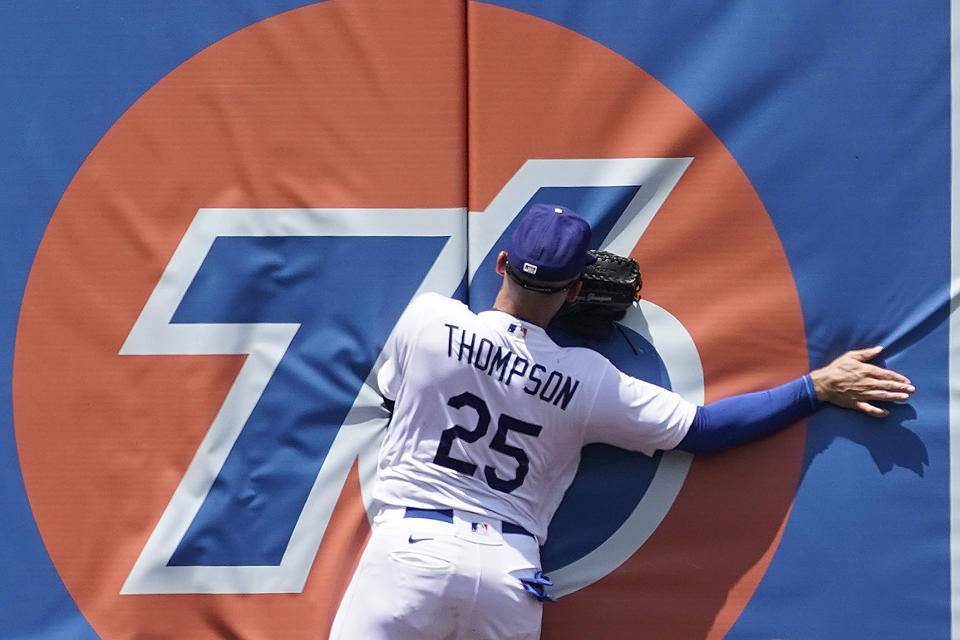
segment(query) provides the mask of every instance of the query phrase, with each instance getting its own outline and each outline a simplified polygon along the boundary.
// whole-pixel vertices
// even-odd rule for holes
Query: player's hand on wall
[[[878,402],[902,402],[908,400],[915,389],[908,378],[894,371],[871,364],[868,361],[879,355],[883,347],[877,346],[864,349],[848,351],[821,369],[814,370],[810,374],[817,397],[822,402],[827,402],[843,407],[858,410],[874,417],[885,417],[889,412],[873,403]]]

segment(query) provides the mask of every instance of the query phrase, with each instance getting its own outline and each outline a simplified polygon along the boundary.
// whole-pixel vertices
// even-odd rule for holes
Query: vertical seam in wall
[[[957,176],[960,165],[960,91],[960,72],[958,68],[958,39],[960,35],[960,0],[950,0],[950,94],[951,113],[950,120],[950,174],[951,266],[949,291],[950,301],[948,372],[949,412],[950,504],[950,560],[951,634],[953,638],[960,638],[960,396],[957,379],[960,374],[960,318],[957,313],[960,278],[960,181]]]
[[[464,138],[464,178],[465,200],[464,222],[466,254],[464,280],[469,285],[470,274],[474,271],[471,262],[470,239],[470,217],[472,193],[471,183],[472,169],[471,144],[471,61],[470,0],[463,0],[463,27],[464,97],[463,132]],[[464,291],[464,301],[469,307],[470,301],[470,286],[465,286]]]

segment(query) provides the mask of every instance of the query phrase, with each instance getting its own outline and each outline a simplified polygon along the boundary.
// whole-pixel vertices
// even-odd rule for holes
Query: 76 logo
[[[589,160],[528,160],[482,213],[451,209],[201,209],[196,215],[120,350],[121,355],[194,355],[245,354],[244,364],[123,586],[122,593],[277,593],[301,591],[350,468],[357,460],[366,502],[374,475],[378,443],[386,423],[375,384],[380,351],[401,312],[414,295],[427,291],[468,296],[473,306],[489,306],[499,282],[489,266],[517,214],[530,202],[611,194],[616,197],[590,197],[578,211],[592,223],[597,247],[627,255],[691,162],[689,157]],[[663,457],[649,489],[621,530],[597,549],[553,574],[563,595],[597,580],[632,555],[665,516],[685,477],[690,458],[677,454]],[[641,317],[624,319],[658,350],[674,389],[696,403],[702,401],[702,372],[695,346],[679,322],[663,309],[644,300]]]

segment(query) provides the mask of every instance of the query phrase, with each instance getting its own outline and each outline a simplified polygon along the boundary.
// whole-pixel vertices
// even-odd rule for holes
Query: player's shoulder
[[[462,319],[466,315],[471,314],[469,308],[461,301],[433,292],[425,292],[416,296],[412,299],[404,313],[403,323],[407,325],[420,325],[433,321]]]
[[[425,309],[437,312],[442,312],[446,310],[455,311],[462,311],[468,308],[463,302],[435,292],[424,292],[414,297],[410,304],[410,308],[415,309]]]

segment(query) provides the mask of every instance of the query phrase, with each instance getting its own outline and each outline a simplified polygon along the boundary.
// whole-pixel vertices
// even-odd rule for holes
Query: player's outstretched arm
[[[885,417],[888,411],[872,403],[879,402],[902,402],[908,400],[915,389],[907,378],[899,373],[868,363],[882,351],[881,346],[846,352],[826,366],[796,380],[770,390],[744,394],[716,401],[698,408],[688,432],[676,448],[693,453],[708,453],[723,450],[764,436],[783,428],[816,410],[821,402],[861,411],[875,417]]]
[[[874,417],[884,417],[890,412],[877,406],[873,402],[905,402],[915,390],[909,379],[894,371],[871,364],[868,361],[878,356],[884,348],[877,346],[864,349],[848,351],[824,367],[811,372],[810,376],[817,398],[821,402],[828,402],[841,407],[858,410]]]

